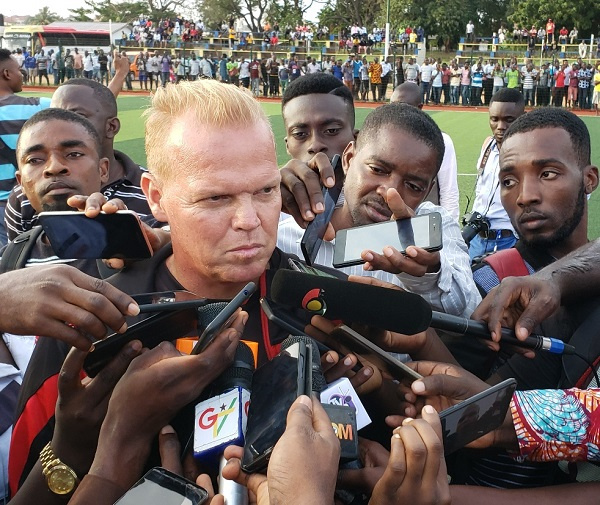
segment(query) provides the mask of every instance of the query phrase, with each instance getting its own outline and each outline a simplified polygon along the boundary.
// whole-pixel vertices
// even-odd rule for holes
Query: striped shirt
[[[124,166],[125,176],[105,187],[101,191],[107,199],[118,198],[124,202],[128,209],[134,211],[145,222],[154,228],[158,223],[151,214],[146,198],[140,186],[141,176],[147,170],[134,162],[123,153],[115,150],[115,158]],[[13,240],[22,233],[29,230],[38,223],[37,215],[24,194],[21,186],[17,184],[11,193],[6,207],[5,222],[9,240]]]
[[[459,316],[469,317],[482,299],[473,280],[467,248],[462,237],[458,224],[445,209],[428,202],[423,202],[416,210],[417,215],[438,212],[442,215],[442,237],[443,247],[440,251],[440,268],[438,272],[427,273],[421,278],[402,273],[397,275],[381,271],[364,271],[361,265],[341,268],[340,270],[349,275],[371,276],[396,285],[421,296],[436,310]],[[293,218],[283,214],[279,224],[277,246],[285,252],[303,258],[300,243],[304,230],[298,226]],[[335,241],[329,242],[323,241],[315,260],[316,264],[332,267]]]
[[[16,185],[15,173],[17,169],[16,152],[17,139],[24,123],[32,116],[36,113],[50,106],[50,98],[44,98],[24,97],[13,94],[0,97],[0,201],[7,201],[12,188]]]

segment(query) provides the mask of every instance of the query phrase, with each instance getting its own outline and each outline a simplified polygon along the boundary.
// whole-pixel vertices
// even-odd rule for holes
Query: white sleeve
[[[458,221],[460,212],[459,207],[459,193],[457,177],[457,163],[455,150],[452,139],[448,134],[442,133],[444,139],[445,151],[441,167],[438,174],[439,194],[440,205],[448,211],[454,220]]]
[[[436,310],[463,317],[469,317],[481,301],[481,297],[472,276],[471,263],[468,253],[468,249],[464,241],[458,224],[443,207],[437,206],[429,202],[424,202],[417,209],[417,216],[437,211],[442,215],[442,239],[443,247],[440,253],[440,268],[438,272],[427,273],[421,277],[416,277],[403,273],[397,275],[402,287],[409,291],[420,295]]]

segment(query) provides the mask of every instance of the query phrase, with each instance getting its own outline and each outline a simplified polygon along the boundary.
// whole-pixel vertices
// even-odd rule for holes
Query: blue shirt
[[[343,80],[343,74],[341,66],[335,65],[333,65],[332,68],[332,72],[334,76],[340,80]]]
[[[482,87],[482,81],[484,73],[483,70],[474,70],[472,74],[472,80],[471,85],[475,87]]]
[[[360,70],[363,64],[362,62],[355,62],[357,61],[353,62],[353,68],[354,74],[353,74],[355,79],[359,79],[360,77]]]
[[[23,97],[12,94],[0,99],[0,201],[6,201],[13,187],[16,183],[15,174],[17,168],[16,151],[17,139],[23,125],[27,120],[37,112],[50,107],[50,98],[43,98]]]

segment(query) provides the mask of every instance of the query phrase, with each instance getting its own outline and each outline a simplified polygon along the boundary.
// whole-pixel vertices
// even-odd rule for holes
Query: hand
[[[494,342],[499,342],[501,337],[501,326],[514,328],[517,338],[524,340],[533,330],[537,326],[551,315],[561,306],[561,296],[558,286],[549,279],[540,279],[533,276],[525,276],[523,277],[510,277],[502,280],[500,284],[491,290],[471,316],[472,319],[486,321]],[[497,351],[500,345],[491,343]]]
[[[150,449],[151,441],[179,410],[198,396],[206,386],[222,373],[232,360],[248,314],[241,311],[230,327],[219,334],[205,351],[197,355],[181,355],[170,342],[165,342],[135,359],[116,387],[110,400],[107,414],[101,429],[98,449],[90,472],[127,488],[131,486],[141,472]]]
[[[86,474],[93,460],[97,445],[100,428],[105,416],[110,396],[117,382],[125,372],[130,363],[140,352],[142,348],[141,342],[136,340],[128,343],[110,363],[93,379],[80,379],[86,352],[73,348],[66,357],[58,377],[58,399],[55,410],[56,424],[52,440],[52,446],[57,455],[73,468],[80,477]]]
[[[2,274],[0,285],[0,331],[23,335],[42,335],[60,340],[81,350],[89,350],[92,341],[106,337],[106,325],[115,332],[122,333],[128,328],[124,316],[136,316],[139,312],[139,308],[132,298],[104,281],[89,276],[70,266],[62,265],[51,265],[15,271]]]
[[[180,476],[184,476],[184,468],[181,462],[180,456],[181,452],[181,448],[178,436],[172,426],[166,425],[160,432],[158,441],[162,467]],[[215,494],[210,476],[206,474],[199,474],[195,473],[194,479],[197,485],[205,489],[208,493],[210,505],[224,505],[224,496]]]
[[[119,199],[114,199],[108,200],[102,193],[94,193],[90,196],[80,195],[74,195],[67,200],[68,205],[76,209],[85,213],[88,218],[96,218],[102,211],[108,214],[113,214],[120,210],[128,210],[124,202]],[[153,252],[157,251],[169,242],[171,238],[170,233],[162,229],[152,228],[145,223],[141,221],[141,227],[149,242]],[[126,264],[125,260],[118,258],[112,258],[103,261],[110,269],[121,270]]]
[[[424,361],[420,361],[407,364],[424,377],[412,383],[410,392],[406,393],[405,398],[407,402],[412,403],[413,407],[406,407],[405,414],[410,418],[415,417],[423,405],[431,405],[439,412],[459,403],[463,400],[489,388],[488,384],[482,381],[466,370],[454,365]],[[494,435],[488,434],[467,446],[473,448],[481,448],[488,447],[493,443]],[[406,418],[402,416],[388,416],[385,423],[390,427],[399,426]]]
[[[361,257],[365,262],[364,269],[368,271],[377,270],[382,270],[393,274],[404,273],[417,277],[423,276],[428,272],[437,272],[440,267],[440,257],[439,252],[429,252],[414,246],[407,247],[406,254],[402,254],[394,248],[390,246],[386,246],[381,253],[369,250],[366,250],[361,253]],[[407,206],[396,189],[392,188],[388,188],[384,198],[393,214],[390,220],[405,219],[415,216],[414,210]]]
[[[296,221],[304,229],[308,223],[314,219],[315,215],[324,212],[324,202],[322,194],[322,186],[329,188],[335,184],[334,170],[328,157],[323,153],[318,153],[306,163],[296,159],[291,160],[281,168],[281,182],[282,210],[293,216]]]
[[[352,385],[359,394],[367,394],[376,390],[381,386],[382,380],[382,375],[378,368],[371,364],[362,357],[357,357],[354,353],[346,352],[341,361],[338,352],[332,351],[328,351],[322,358],[321,362],[326,381],[330,383],[342,377],[348,377]],[[337,326],[332,322],[320,316],[314,316],[311,320],[311,324],[305,328],[306,333],[310,336],[330,347],[334,347],[338,348],[342,351],[347,351],[337,344],[334,338],[329,335]],[[352,370],[360,360],[363,366],[357,373]]]
[[[451,500],[443,449],[441,423],[438,415],[431,406],[425,406],[422,412],[422,420],[406,419],[401,426],[395,430],[392,438],[390,458],[382,478],[378,482],[373,491],[369,505],[381,505],[393,503],[410,503],[414,505],[425,505],[450,504]]]
[[[385,467],[387,466],[390,454],[383,446],[376,442],[359,437],[359,457],[363,467],[359,469],[343,469],[338,472],[338,487],[342,489],[367,495],[371,495],[375,486],[384,474]]]
[[[333,432],[330,420],[318,399],[300,396],[291,407],[288,413],[286,430],[275,446],[268,467],[268,478],[256,474],[248,475],[241,471],[239,457],[242,453],[240,448],[228,447],[225,452],[225,457],[230,458],[223,472],[224,476],[248,487],[252,495],[256,496],[258,504],[327,504],[333,501],[340,450],[339,441]]]
[[[121,55],[117,48],[113,53],[113,66],[116,74],[118,73],[127,75],[130,70],[130,63],[128,57]]]

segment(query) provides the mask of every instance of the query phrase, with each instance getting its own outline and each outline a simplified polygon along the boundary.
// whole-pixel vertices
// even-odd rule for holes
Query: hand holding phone
[[[234,320],[240,308],[252,295],[256,290],[256,284],[250,281],[225,307],[205,329],[201,335],[193,349],[191,354],[198,354],[205,350],[218,334],[230,325]]]
[[[133,211],[121,210],[115,213],[109,214],[101,212],[94,218],[89,218],[83,212],[69,211],[43,212],[39,213],[39,221],[44,230],[56,255],[61,258],[70,259],[108,259],[112,258],[133,259],[144,259],[152,256],[152,249],[143,229],[139,218]]]
[[[416,246],[430,252],[439,251],[442,247],[442,221],[440,213],[435,212],[410,218],[388,221],[341,230],[336,233],[333,266],[339,268],[366,263],[360,254],[365,250],[370,250],[381,253],[386,246],[391,246],[402,254],[406,253],[407,246]]]

